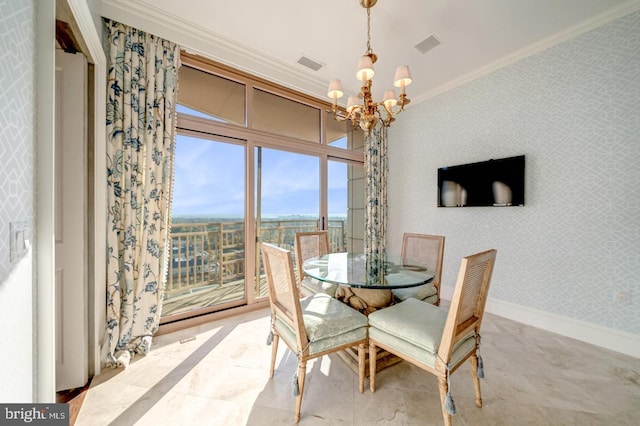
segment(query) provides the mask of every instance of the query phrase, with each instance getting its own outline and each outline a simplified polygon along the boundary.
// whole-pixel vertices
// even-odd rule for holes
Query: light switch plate
[[[31,232],[28,222],[10,222],[10,262],[13,263],[17,261],[27,253],[30,247]]]

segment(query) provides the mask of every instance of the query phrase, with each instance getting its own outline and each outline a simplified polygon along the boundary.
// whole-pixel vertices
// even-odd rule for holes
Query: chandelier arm
[[[351,119],[352,120],[357,119],[355,120],[359,119],[359,115],[362,115],[364,109],[363,105],[356,105],[350,110],[352,111],[347,111],[347,114],[342,121]]]
[[[333,115],[335,120],[339,122],[341,122],[349,120],[353,121],[354,119],[355,113],[357,108],[354,108],[351,112],[347,112],[347,114],[346,115],[342,115],[343,110],[339,110],[336,106],[336,108],[332,108]]]
[[[374,104],[375,106],[375,112],[378,117],[379,121],[386,127],[390,125],[393,120],[393,113],[387,106],[380,102]],[[384,117],[382,112],[380,108],[377,108],[381,106],[383,111],[386,112],[386,117]]]

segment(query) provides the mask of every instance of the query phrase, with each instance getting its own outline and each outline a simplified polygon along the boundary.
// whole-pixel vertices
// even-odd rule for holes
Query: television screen
[[[474,163],[438,168],[438,207],[506,206],[524,206],[525,166],[525,156],[521,155],[507,158],[497,159]]]

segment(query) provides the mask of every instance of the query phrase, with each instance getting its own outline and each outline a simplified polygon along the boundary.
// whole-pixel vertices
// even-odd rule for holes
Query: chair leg
[[[272,352],[270,370],[270,378],[273,378],[275,367],[275,365],[279,340],[279,335],[275,333],[274,334],[272,344]]]
[[[364,392],[364,388],[365,366],[365,345],[366,344],[362,343],[358,345],[358,356],[359,378],[359,392],[362,393]]]
[[[474,353],[470,358],[471,368],[471,372],[474,383],[476,398],[476,403],[477,407],[481,408],[482,406],[481,390],[480,385],[480,380],[477,375],[478,369],[478,361],[477,354]]]
[[[369,371],[370,391],[375,393],[375,377],[377,366],[376,368],[377,354],[377,348],[374,343],[370,342],[369,349],[369,363],[370,373]]]
[[[298,366],[298,384],[299,392],[296,398],[296,402],[294,418],[295,423],[298,423],[300,418],[301,407],[303,395],[304,387],[306,372],[306,361],[299,361]]]
[[[448,412],[445,407],[445,403],[446,395],[448,391],[448,386],[447,382],[446,377],[438,377],[438,385],[440,393],[441,405],[443,416],[445,426],[451,426],[451,416]]]

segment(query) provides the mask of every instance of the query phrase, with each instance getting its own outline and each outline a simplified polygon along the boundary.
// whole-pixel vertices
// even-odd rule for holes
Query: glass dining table
[[[339,285],[335,294],[336,298],[367,315],[376,310],[384,308],[394,303],[392,289],[414,287],[429,283],[435,278],[435,271],[415,260],[392,255],[376,256],[366,255],[359,253],[332,253],[325,255],[311,258],[303,262],[303,272],[309,276],[320,281]],[[378,350],[376,365],[378,371],[395,364],[402,360],[385,350]],[[337,353],[354,372],[358,373],[358,360],[357,353],[352,347]],[[365,375],[369,375],[368,356],[365,361]]]
[[[367,255],[360,253],[354,253],[340,252],[311,258],[303,262],[303,270],[305,274],[320,281],[339,285],[336,294],[336,298],[367,314],[393,303],[392,289],[413,287],[423,285],[432,281],[435,276],[435,272],[416,260],[390,255]]]

